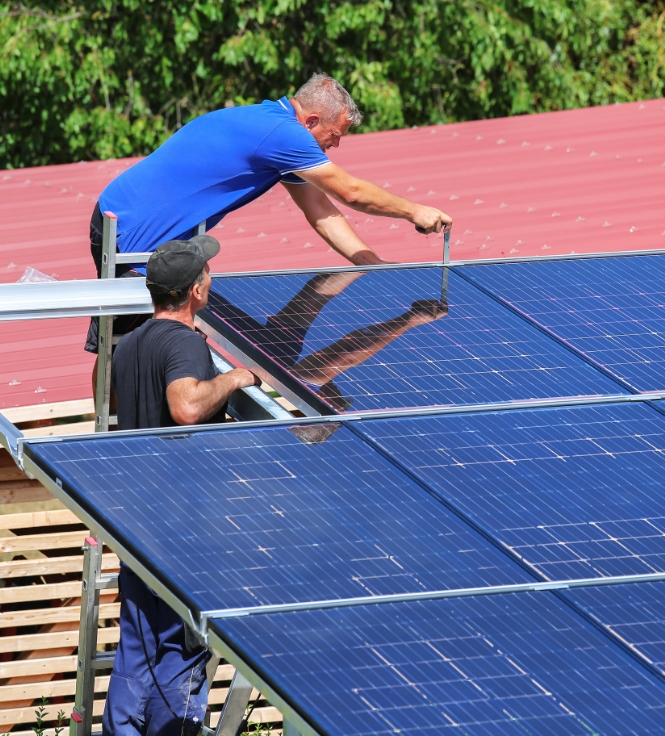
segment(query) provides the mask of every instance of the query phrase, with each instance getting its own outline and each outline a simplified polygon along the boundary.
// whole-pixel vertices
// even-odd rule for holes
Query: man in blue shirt
[[[282,183],[316,232],[334,249],[355,265],[370,265],[384,262],[358,236],[331,199],[368,214],[405,219],[427,234],[451,228],[452,218],[436,208],[417,204],[349,174],[327,158],[326,150],[339,146],[342,137],[363,119],[347,90],[326,74],[315,74],[292,98],[243,107],[226,108],[200,116],[183,127],[152,154],[117,177],[102,191],[91,222],[91,250],[99,272],[101,264],[102,212],[111,210],[117,217],[119,253],[154,251],[160,244],[173,239],[186,240],[196,234],[196,226],[205,220],[207,230],[215,226],[225,215],[254,200],[278,183]],[[130,316],[116,320],[115,332],[128,332],[147,318]],[[96,321],[94,317],[85,349],[97,353]],[[144,266],[117,268],[117,276],[145,274]]]

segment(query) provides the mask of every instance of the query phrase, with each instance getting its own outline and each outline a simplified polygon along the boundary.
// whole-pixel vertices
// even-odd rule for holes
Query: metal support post
[[[204,235],[206,232],[206,220],[204,220],[197,226],[197,230],[196,234],[199,235]]]
[[[282,736],[301,736],[300,733],[295,726],[285,719],[283,726]]]
[[[252,684],[236,669],[229,691],[227,695],[221,715],[215,731],[215,736],[236,736],[241,725],[250,699],[253,688]]]
[[[95,431],[108,431],[109,423],[109,410],[111,386],[111,366],[113,334],[113,316],[108,315],[99,317],[97,374],[95,396]],[[117,218],[112,212],[104,212],[103,219],[103,236],[101,278],[115,278],[117,225]]]
[[[99,608],[100,590],[117,587],[117,575],[101,575],[103,545],[94,537],[86,537],[83,549],[84,554],[79,638],[77,660],[77,675],[75,701],[70,724],[70,736],[90,736],[92,728],[94,693],[95,671],[99,669],[112,668],[114,654],[97,655],[97,639],[99,623]]]

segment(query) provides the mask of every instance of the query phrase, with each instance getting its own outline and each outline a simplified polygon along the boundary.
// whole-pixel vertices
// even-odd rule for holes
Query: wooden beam
[[[253,711],[250,717],[250,723],[261,723],[281,724],[283,717],[280,711],[276,708],[272,706],[266,706],[264,707],[256,707]],[[221,716],[221,710],[211,713],[211,727],[215,728]],[[281,726],[279,726],[277,731],[281,733]],[[20,736],[12,732],[11,736]]]
[[[61,656],[36,659],[27,659],[4,662],[0,662],[0,678],[7,678],[46,674],[56,674],[76,671],[77,665],[77,655],[70,656]],[[3,689],[0,685],[0,691]]]
[[[11,587],[0,588],[0,605],[10,603],[28,602],[42,600],[48,600],[70,598],[80,596],[81,592],[82,584],[80,580],[70,582],[40,585],[11,586]]]
[[[4,628],[20,626],[45,625],[66,622],[78,622],[80,618],[80,606],[65,606],[56,608],[25,611],[13,611],[0,613],[0,629]],[[119,618],[120,603],[111,603],[99,606],[99,616],[100,620]]]
[[[15,424],[25,422],[74,416],[79,416],[87,414],[94,414],[94,401],[90,399],[77,400],[34,405],[23,407],[15,407],[2,410],[2,414],[11,422]]]
[[[26,480],[24,481],[13,481],[8,483],[0,482],[0,504],[27,503],[41,501],[53,500],[54,497],[49,490],[36,480]]]
[[[38,437],[44,437],[91,433],[95,431],[95,421],[84,421],[67,424],[61,424],[44,427],[40,427],[22,430],[25,437],[33,438]]]
[[[76,680],[72,678],[65,680],[55,680],[48,682],[27,683],[0,687],[0,703],[21,700],[38,700],[43,696],[49,698],[71,696],[75,694]],[[106,675],[95,678],[95,692],[106,692],[108,688],[108,683],[110,676]],[[0,708],[0,725],[11,721],[3,720],[5,712]],[[31,720],[34,720],[34,707],[32,707],[33,716]]]
[[[77,516],[66,508],[61,510],[52,510],[33,512],[0,515],[0,529],[12,530],[16,529],[44,527],[71,524],[81,523]]]
[[[34,712],[35,706],[20,708],[0,709],[0,727],[12,724],[33,723],[35,719]],[[282,715],[278,709],[271,706],[256,707],[250,719],[254,723],[264,723],[279,724],[282,720]],[[73,706],[73,701],[47,706],[47,719],[54,721],[59,710],[64,710],[68,719]],[[101,698],[94,701],[93,716],[102,716],[106,700]],[[221,715],[221,708],[211,713],[211,724],[213,728],[217,725],[218,720]],[[10,736],[34,736],[34,731],[12,731]],[[55,736],[55,732],[53,728],[44,730],[43,736]]]
[[[30,723],[34,723],[35,719],[35,706],[31,704],[30,706],[12,708],[0,709],[0,727],[5,727],[13,724]],[[59,710],[64,710],[68,720],[75,701],[71,701],[59,704],[50,704],[47,707],[47,715],[53,722]],[[93,716],[102,716],[105,703],[105,698],[101,698],[94,701],[93,706]],[[34,736],[34,732],[32,731],[17,732],[28,736]],[[55,734],[53,729],[44,730],[44,736],[48,733]],[[12,736],[16,736],[16,732],[12,731]],[[68,733],[68,728],[62,733]]]
[[[25,659],[6,662],[0,662],[0,678],[7,678],[48,674],[56,674],[68,672],[75,672],[77,667],[77,655],[63,656],[45,657],[37,659]],[[232,665],[226,664],[220,664],[214,678],[214,682],[230,682],[235,671]]]
[[[26,560],[13,560],[5,562],[0,562],[0,579],[8,578],[38,576],[74,572],[80,573],[82,568],[82,552],[80,555]],[[116,569],[120,566],[118,557],[114,553],[107,553],[103,555],[102,569]]]
[[[89,534],[89,530],[81,530],[70,532],[62,532],[50,534],[34,535],[26,535],[0,538],[0,553],[15,553],[36,550],[71,549],[76,548],[82,548],[85,539]]]
[[[0,636],[0,653],[30,652],[34,650],[45,650],[71,646],[75,648],[78,644],[78,630],[74,629],[70,631],[53,632],[8,636]],[[119,639],[119,627],[114,626],[110,627],[103,627],[98,630],[98,644],[104,644],[117,643]]]
[[[18,480],[27,479],[27,477],[23,471],[15,464],[11,466],[0,467],[0,482],[5,482]]]

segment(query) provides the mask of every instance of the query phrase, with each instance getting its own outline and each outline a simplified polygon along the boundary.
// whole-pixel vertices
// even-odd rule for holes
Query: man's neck
[[[194,316],[188,306],[189,305],[184,305],[184,307],[178,310],[172,310],[155,308],[153,319],[161,319],[170,320],[183,323],[192,329],[195,329],[194,320]]]

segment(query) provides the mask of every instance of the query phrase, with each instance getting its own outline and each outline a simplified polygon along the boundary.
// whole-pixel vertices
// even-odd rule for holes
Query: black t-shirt
[[[140,327],[125,335],[116,347],[112,364],[112,384],[116,393],[117,401],[118,426],[119,430],[177,426],[169,411],[166,393],[167,385],[181,378],[191,377],[200,380],[210,380],[219,374],[204,338],[185,324],[169,319],[150,319]],[[225,406],[207,422],[224,422]]]

